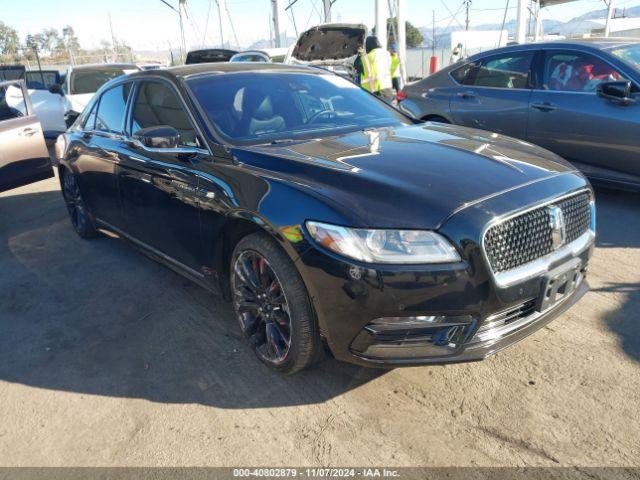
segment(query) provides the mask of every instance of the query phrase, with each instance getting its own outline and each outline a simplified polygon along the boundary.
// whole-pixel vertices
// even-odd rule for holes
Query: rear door
[[[6,190],[52,177],[54,174],[40,124],[34,113],[25,85],[23,81],[0,82],[0,191]]]
[[[606,58],[587,52],[551,49],[546,51],[541,74],[542,81],[541,88],[534,91],[531,97],[529,116],[528,140],[550,150],[575,163],[592,177],[615,177],[622,182],[627,175],[640,177],[640,143],[637,138],[640,127],[640,101],[625,104],[600,97],[596,92],[598,84],[604,81],[624,80],[625,75],[609,63]],[[635,96],[640,92],[639,86],[634,84]]]
[[[460,85],[450,99],[451,114],[455,124],[487,130],[523,139],[526,137],[529,101],[532,90],[531,79],[531,69],[535,52],[530,50],[503,53],[482,58],[474,63],[467,64],[452,72],[452,78]]]
[[[123,131],[128,98],[132,88],[132,82],[126,82],[114,86],[103,92],[100,97],[94,104],[82,127],[83,131],[82,139],[76,148],[77,156],[75,163],[78,170],[80,181],[80,186],[83,196],[95,218],[100,222],[119,229],[123,227],[123,221],[120,203],[118,185],[118,165],[123,158]]]

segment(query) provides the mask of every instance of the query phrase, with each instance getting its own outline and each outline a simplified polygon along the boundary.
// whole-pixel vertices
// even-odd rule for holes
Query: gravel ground
[[[67,218],[55,178],[0,195],[0,466],[203,466],[272,465],[507,466],[640,466],[640,195],[599,190],[599,238],[589,275],[592,291],[570,311],[523,342],[481,363],[377,371],[327,360],[312,370],[293,377],[281,377],[262,366],[240,339],[230,306],[119,241],[106,238],[86,242],[76,237]]]

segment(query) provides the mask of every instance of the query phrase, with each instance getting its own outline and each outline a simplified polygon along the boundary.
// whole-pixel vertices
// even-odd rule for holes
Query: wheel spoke
[[[274,355],[277,360],[281,359],[285,356],[289,346],[277,324],[273,323],[270,323],[265,325],[266,341],[268,346],[268,350]]]
[[[244,280],[253,290],[257,290],[261,287],[255,270],[251,262],[246,259],[242,259],[240,263],[240,268],[242,272],[242,276]]]
[[[249,311],[245,311],[241,313],[241,320],[244,332],[250,336],[254,335],[260,323],[260,317],[256,315]]]
[[[243,330],[249,337],[258,355],[267,361],[276,363],[282,361],[287,355],[289,351],[291,338],[291,321],[285,295],[273,269],[266,258],[254,251],[246,250],[237,257],[233,267],[233,286],[234,304]]]

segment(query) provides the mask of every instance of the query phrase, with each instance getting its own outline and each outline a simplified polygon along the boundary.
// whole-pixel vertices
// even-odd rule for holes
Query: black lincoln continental
[[[327,347],[337,359],[365,365],[396,366],[479,360],[527,336],[572,306],[589,289],[585,277],[595,238],[594,193],[582,174],[556,155],[525,142],[481,130],[412,120],[345,79],[320,69],[272,64],[229,63],[190,66],[134,73],[107,83],[56,146],[62,191],[75,230],[83,239],[102,234],[124,238],[141,250],[208,289],[233,301],[240,327],[261,361],[287,374],[309,367]]]

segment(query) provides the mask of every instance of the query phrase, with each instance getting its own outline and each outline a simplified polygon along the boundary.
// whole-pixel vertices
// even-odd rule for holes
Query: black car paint
[[[584,177],[555,155],[522,142],[464,128],[428,124],[353,133],[283,145],[237,147],[220,143],[201,115],[182,78],[206,70],[203,66],[158,72],[141,72],[111,82],[100,91],[122,82],[153,78],[170,83],[183,101],[207,145],[203,150],[189,154],[150,152],[132,146],[128,138],[81,131],[82,117],[67,134],[67,150],[60,167],[78,175],[81,190],[103,198],[86,198],[99,228],[130,240],[145,252],[211,290],[228,295],[229,256],[237,239],[246,232],[265,231],[275,238],[297,267],[311,297],[321,332],[337,359],[364,364],[377,364],[376,359],[364,359],[350,351],[351,344],[364,325],[377,317],[445,313],[472,315],[471,335],[487,315],[538,294],[541,278],[536,278],[510,288],[498,289],[492,282],[480,250],[481,229],[490,219],[569,192],[590,188]],[[373,265],[345,259],[314,244],[304,226],[307,219],[355,227],[436,229],[453,243],[463,260],[454,264],[416,265]],[[466,353],[464,345],[429,358],[398,359],[396,363],[424,363],[480,359],[531,332],[558,315],[559,309],[515,335]],[[292,67],[231,64],[224,68],[288,69]],[[584,284],[564,309],[586,292]],[[581,255],[586,263],[591,253],[590,248]],[[295,71],[315,72],[301,67]],[[101,201],[107,204],[95,211]]]

